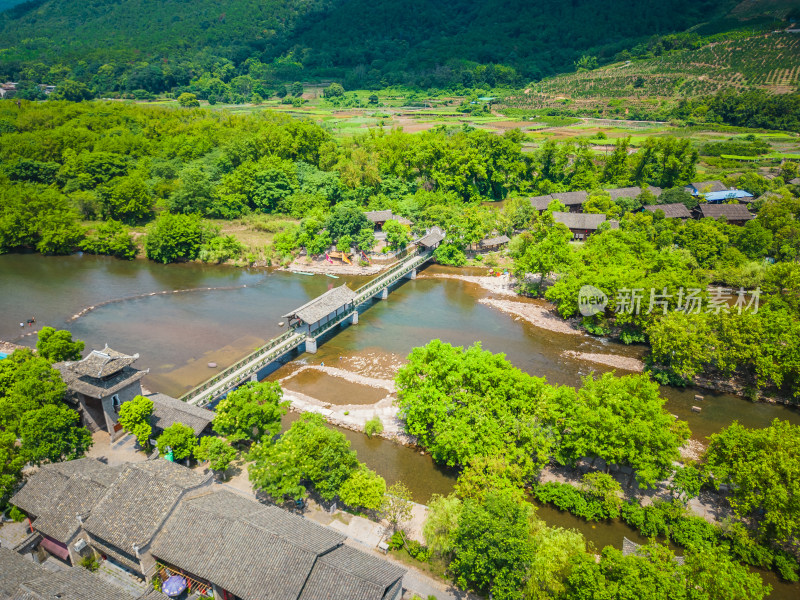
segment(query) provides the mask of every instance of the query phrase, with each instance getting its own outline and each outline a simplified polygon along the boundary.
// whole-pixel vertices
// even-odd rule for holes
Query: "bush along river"
[[[320,275],[306,276],[279,271],[198,264],[161,265],[145,260],[126,261],[87,255],[48,257],[35,254],[0,255],[0,339],[34,347],[36,330],[46,325],[69,330],[89,348],[111,347],[127,353],[139,353],[138,367],[150,369],[143,383],[148,389],[178,396],[215,373],[208,363],[223,369],[283,331],[281,315],[333,287],[346,283],[355,288],[367,281],[366,277],[344,276],[337,280]],[[436,338],[462,347],[480,341],[485,350],[505,353],[511,363],[532,375],[546,377],[550,383],[578,386],[584,375],[614,370],[613,366],[596,362],[592,357],[611,354],[619,358],[617,365],[636,364],[644,353],[642,346],[627,346],[580,334],[566,333],[536,326],[512,311],[499,309],[499,303],[531,304],[530,310],[541,311],[541,303],[502,295],[460,278],[464,272],[432,265],[418,279],[403,282],[385,300],[366,305],[356,326],[342,327],[319,346],[318,354],[302,354],[270,374],[269,379],[281,381],[288,398],[301,407],[306,402],[335,416],[331,421],[351,428],[343,429],[360,459],[391,483],[400,479],[409,486],[416,502],[426,503],[432,494],[452,492],[456,474],[434,464],[429,455],[413,447],[360,433],[354,416],[392,415],[393,377],[412,348]],[[752,402],[734,395],[661,387],[667,410],[689,423],[693,439],[705,446],[706,438],[736,420],[748,427],[764,427],[777,417],[800,425],[800,413],[783,405]],[[550,524],[580,530],[598,549],[610,544],[620,549],[623,536],[638,542],[645,541],[623,522],[589,523],[548,506],[540,506],[537,514]],[[797,598],[798,586],[782,584],[769,572],[763,578],[775,588],[771,598]],[[35,326],[19,327],[35,316]]]

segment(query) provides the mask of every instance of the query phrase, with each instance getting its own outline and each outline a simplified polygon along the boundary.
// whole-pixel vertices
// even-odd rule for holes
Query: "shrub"
[[[81,566],[91,572],[96,572],[99,568],[99,562],[94,554],[93,554],[82,557],[79,563]]]
[[[379,434],[383,432],[384,428],[382,421],[378,417],[374,417],[365,423],[365,432],[368,437],[373,437],[371,436],[375,434]]]
[[[20,509],[14,506],[9,511],[8,515],[13,521],[17,523],[21,522],[25,520],[26,516]]]

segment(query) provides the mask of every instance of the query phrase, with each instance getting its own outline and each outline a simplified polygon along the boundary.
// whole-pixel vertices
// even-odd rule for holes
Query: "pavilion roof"
[[[282,316],[283,319],[296,318],[308,324],[312,324],[317,322],[334,311],[347,305],[354,299],[356,294],[345,283],[343,285],[332,289],[317,297],[298,308]]]

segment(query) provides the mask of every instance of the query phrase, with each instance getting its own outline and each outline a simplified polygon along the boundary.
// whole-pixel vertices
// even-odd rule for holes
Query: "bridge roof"
[[[437,245],[444,240],[445,236],[444,232],[440,228],[436,227],[432,227],[430,231],[416,242],[419,246],[428,247],[433,247]]]
[[[356,294],[345,284],[328,291],[300,307],[282,316],[282,318],[296,318],[308,324],[312,324],[317,322],[338,309],[343,307],[352,301]]]

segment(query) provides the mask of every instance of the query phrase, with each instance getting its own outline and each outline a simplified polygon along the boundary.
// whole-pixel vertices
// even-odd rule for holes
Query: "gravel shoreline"
[[[644,363],[640,360],[632,357],[628,357],[610,354],[596,353],[587,353],[567,350],[561,353],[562,356],[579,360],[583,360],[629,371],[640,373],[644,371]]]
[[[570,324],[554,314],[551,309],[541,305],[528,302],[521,302],[488,298],[481,298],[478,303],[490,306],[521,318],[537,327],[558,333],[573,335],[583,335],[582,332],[576,329]]]

